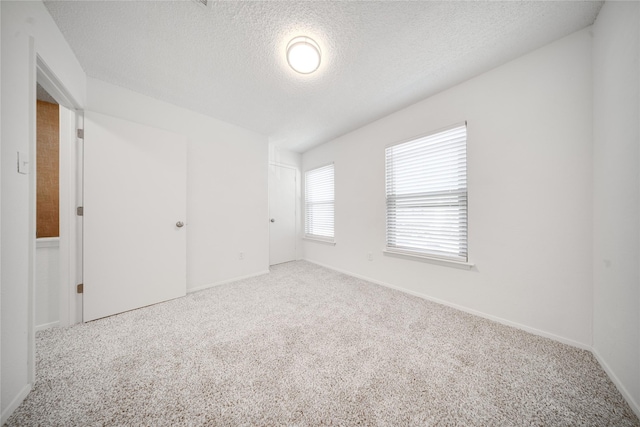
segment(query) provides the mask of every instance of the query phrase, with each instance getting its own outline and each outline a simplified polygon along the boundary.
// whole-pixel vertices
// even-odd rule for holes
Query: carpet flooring
[[[275,426],[364,425],[409,426],[640,426],[636,417],[591,353],[302,261],[274,266],[270,274],[212,288],[172,301],[72,327],[46,330],[37,334],[37,377],[33,391],[8,420],[7,426],[245,426],[262,425]]]

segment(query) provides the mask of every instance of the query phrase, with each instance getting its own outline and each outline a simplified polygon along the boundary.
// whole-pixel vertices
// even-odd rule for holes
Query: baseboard
[[[628,391],[611,368],[599,353],[595,347],[591,349],[594,356],[622,395],[625,399],[638,418],[640,418],[640,405]]]
[[[187,290],[187,294],[197,292],[221,285],[238,281],[258,276],[264,275],[269,273],[269,269],[264,271],[260,271],[252,274],[233,278],[221,281],[200,286],[193,288]]]
[[[471,314],[531,333],[540,336],[578,348],[590,351],[592,351],[592,347],[588,345],[560,336],[492,315],[462,306],[424,294],[410,290],[351,272],[333,267],[317,262],[311,260],[305,259],[305,261],[345,274],[382,286],[403,292],[439,304],[443,305]]]
[[[53,321],[55,322],[45,323],[47,324],[38,325],[35,327],[35,331],[37,332],[55,327],[58,327],[60,322],[58,321]]]
[[[27,384],[18,394],[2,413],[0,425],[4,425],[8,419],[12,414],[24,400],[27,397],[31,390],[31,384]]]

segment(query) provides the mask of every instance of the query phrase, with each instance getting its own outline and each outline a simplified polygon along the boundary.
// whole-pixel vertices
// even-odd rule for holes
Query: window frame
[[[303,239],[308,240],[335,245],[335,162],[331,162],[306,170],[304,173],[304,232]],[[331,166],[333,182],[332,188],[333,196],[331,201],[332,211],[332,236],[328,236],[317,234],[308,233],[309,227],[309,208],[308,174]],[[313,204],[327,203],[325,202],[320,202]]]
[[[423,261],[448,266],[458,267],[469,269],[474,266],[469,260],[469,235],[468,224],[469,200],[468,195],[469,191],[468,162],[468,142],[469,138],[467,121],[463,121],[455,124],[399,141],[385,146],[384,156],[385,174],[384,182],[385,182],[384,194],[385,200],[385,245],[384,254],[397,257]],[[464,206],[465,214],[465,225],[464,244],[466,247],[466,258],[458,257],[448,257],[438,253],[430,252],[429,248],[417,249],[390,246],[390,222],[389,213],[390,213],[388,188],[389,182],[389,149],[395,147],[405,144],[408,144],[459,128],[465,126],[465,138],[464,145],[465,149],[464,160],[465,181],[464,194],[462,198],[466,201]],[[433,191],[432,194],[438,193],[438,191]]]

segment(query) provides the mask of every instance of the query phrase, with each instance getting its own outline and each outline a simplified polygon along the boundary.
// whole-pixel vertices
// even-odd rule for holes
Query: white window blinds
[[[308,237],[332,241],[334,237],[334,164],[325,166],[305,172],[305,235]]]
[[[466,159],[466,123],[452,128],[407,142],[386,148],[386,198],[387,220],[387,250],[414,254],[458,261],[467,262],[467,194]]]

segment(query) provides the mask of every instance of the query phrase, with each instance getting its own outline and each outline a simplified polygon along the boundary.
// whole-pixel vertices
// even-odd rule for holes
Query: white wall
[[[187,290],[191,291],[241,277],[268,272],[268,143],[266,137],[241,128],[89,77],[87,84],[87,109],[182,134],[188,138],[187,187]],[[244,252],[244,260],[239,259],[239,252]]]
[[[16,168],[16,152],[22,151],[32,158],[31,146],[35,144],[35,59],[37,53],[63,84],[79,105],[84,105],[86,81],[83,70],[44,6],[41,2],[1,2],[1,91],[2,139],[1,156],[1,251],[2,255],[0,284],[2,296],[1,319],[1,409],[3,422],[28,393],[33,376],[33,362],[29,351],[33,338],[28,333],[30,324],[34,323],[34,317],[29,315],[29,310],[33,305],[33,286],[34,266],[31,260],[35,252],[35,230],[30,209],[34,209],[29,190],[33,176],[18,174]]]
[[[333,246],[304,241],[304,254],[306,259],[471,311],[582,347],[591,346],[592,159],[591,36],[588,29],[576,33],[475,78],[303,154],[303,171],[335,161],[336,204],[335,228],[337,245]],[[468,120],[469,257],[475,268],[466,270],[384,255],[385,234],[384,147],[389,144]],[[373,252],[373,261],[367,261],[367,252]]]
[[[593,65],[594,81],[594,232],[593,272],[594,280],[594,352],[640,417],[640,160],[640,91],[639,42],[640,2],[606,2],[594,25]]]
[[[59,238],[56,237],[52,238],[40,238],[36,240],[35,309],[35,325],[36,331],[58,326],[60,318],[59,312],[60,308],[59,293],[60,295],[60,257]]]

